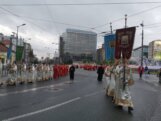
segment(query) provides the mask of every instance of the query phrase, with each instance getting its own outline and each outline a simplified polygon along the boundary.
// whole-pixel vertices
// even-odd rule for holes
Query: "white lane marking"
[[[64,90],[65,89],[55,88],[48,88],[50,89],[45,89],[45,91],[50,92],[59,92]]]
[[[64,83],[60,83],[58,84],[51,85],[49,86],[45,86],[34,88],[24,90],[11,92],[7,93],[2,93],[1,92],[0,97],[5,96],[12,94],[17,94],[29,92],[33,92],[41,89],[48,88],[52,88],[56,86],[60,86],[64,85]]]
[[[81,97],[77,97],[77,98],[72,99],[59,104],[48,107],[43,109],[32,112],[17,116],[2,120],[3,121],[11,121],[19,119],[26,117],[27,117],[37,114],[47,111],[57,108],[70,103],[81,99]]]
[[[103,90],[101,91],[100,91],[88,94],[83,97],[88,97],[96,95],[105,91]]]

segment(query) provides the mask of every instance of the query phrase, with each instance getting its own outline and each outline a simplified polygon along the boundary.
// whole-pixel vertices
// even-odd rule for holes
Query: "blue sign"
[[[104,43],[105,55],[105,59],[106,61],[113,60],[114,59],[115,49],[115,41],[116,37],[115,34],[108,34],[104,36]]]

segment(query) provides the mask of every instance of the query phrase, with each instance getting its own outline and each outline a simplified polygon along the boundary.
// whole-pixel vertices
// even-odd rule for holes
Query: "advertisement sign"
[[[121,57],[121,55],[124,59],[127,58],[125,59],[130,59],[133,47],[134,40],[136,28],[135,27],[132,27],[128,28],[120,29],[116,30],[116,35],[115,50],[115,59],[120,59]]]
[[[115,48],[114,50],[115,46],[115,41],[116,37],[115,34],[107,34],[109,35],[105,35],[104,40],[105,45],[104,43],[105,54],[105,58],[107,61],[115,59],[114,58],[114,52]]]

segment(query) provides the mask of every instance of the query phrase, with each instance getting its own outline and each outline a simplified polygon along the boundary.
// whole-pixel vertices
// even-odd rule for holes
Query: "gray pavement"
[[[159,77],[156,76],[158,75],[148,74],[143,74],[142,79],[144,81],[148,83],[152,84],[156,86],[160,86],[159,83]],[[137,74],[133,74],[136,79],[139,79],[139,75]]]
[[[134,110],[132,114],[128,113],[126,107],[122,110],[118,109],[113,103],[112,105],[111,99],[105,95],[105,91],[103,89],[103,82],[97,82],[97,76],[95,71],[76,70],[75,79],[74,83],[70,84],[69,77],[65,77],[60,79],[56,81],[52,81],[40,82],[32,84],[18,85],[15,87],[0,87],[0,120],[11,121],[161,121],[160,113],[161,111],[161,93],[160,86],[156,86],[153,82],[150,83],[143,80],[139,80],[137,75],[134,74],[135,84],[131,88],[131,92],[133,100],[134,106]]]

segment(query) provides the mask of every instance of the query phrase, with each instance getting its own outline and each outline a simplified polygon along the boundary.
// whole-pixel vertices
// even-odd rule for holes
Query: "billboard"
[[[104,43],[105,55],[105,59],[106,61],[113,60],[114,59],[115,45],[115,41],[116,37],[115,34],[108,34],[106,35],[105,35],[104,39]]]

